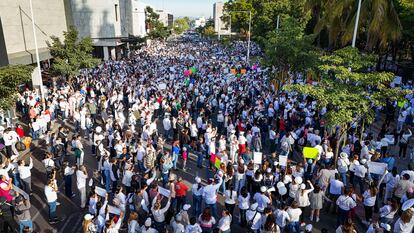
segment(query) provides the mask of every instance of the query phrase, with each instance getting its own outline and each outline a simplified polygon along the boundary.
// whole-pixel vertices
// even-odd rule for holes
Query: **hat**
[[[253,203],[250,207],[250,211],[251,210],[253,211],[257,209],[258,205],[257,203]]]
[[[265,186],[261,186],[260,191],[262,192],[266,192],[267,188]]]
[[[97,126],[96,129],[96,133],[98,133],[102,132],[102,128],[99,126]]]
[[[169,181],[174,181],[176,179],[176,175],[174,174],[170,174],[169,179]]]
[[[285,187],[285,184],[282,182],[278,182],[276,186],[279,190],[280,187]]]
[[[312,224],[307,224],[305,228],[306,231],[311,232],[313,228]]]
[[[301,188],[302,190],[306,188],[306,185],[302,183],[300,186],[300,190]]]
[[[146,227],[150,227],[152,223],[151,218],[147,218],[144,224]]]
[[[240,135],[244,135],[244,131],[240,131]]]
[[[294,180],[296,184],[301,184],[303,181],[303,179],[299,176],[294,179]]]
[[[187,151],[187,148],[185,147],[183,147],[183,151]]]
[[[341,152],[340,155],[341,158],[345,158],[348,157],[347,153],[343,152]]]
[[[360,163],[363,165],[368,161],[365,159],[361,159]]]
[[[84,217],[84,220],[88,220],[86,221],[92,220],[94,216],[90,214],[86,214]]]
[[[236,132],[237,131],[233,129],[232,131],[231,129],[231,134],[235,134]]]
[[[391,226],[389,224],[385,223],[381,223],[380,226],[382,228],[387,231],[391,231]]]
[[[312,159],[308,159],[308,161],[306,161],[310,164],[314,163],[313,162],[313,160]]]
[[[179,222],[182,221],[182,216],[180,213],[175,216],[175,220]]]
[[[271,173],[271,168],[267,168],[266,171],[267,173]]]
[[[197,183],[201,183],[201,178],[197,176],[196,178],[195,176],[195,180]]]
[[[188,210],[192,207],[191,206],[190,204],[186,204],[183,206],[183,210],[187,211]]]

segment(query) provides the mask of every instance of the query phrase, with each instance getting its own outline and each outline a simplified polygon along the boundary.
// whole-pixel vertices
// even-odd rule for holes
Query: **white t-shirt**
[[[76,170],[77,184],[77,188],[80,189],[86,187],[86,181],[88,177],[89,176],[85,175],[83,171],[79,170],[77,172]]]
[[[330,188],[329,190],[330,194],[338,195],[342,194],[342,189],[344,186],[343,182],[339,181],[340,180],[331,179],[330,184]]]
[[[301,209],[297,208],[296,209],[290,208],[288,208],[286,212],[288,213],[290,220],[290,222],[298,222],[300,221],[300,217],[302,213]]]
[[[225,198],[225,203],[230,204],[235,204],[236,202],[237,196],[237,192],[233,190],[234,191],[226,190],[224,194]]]

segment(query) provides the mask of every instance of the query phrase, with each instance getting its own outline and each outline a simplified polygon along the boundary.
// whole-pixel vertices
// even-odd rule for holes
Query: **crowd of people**
[[[318,109],[316,101],[310,97],[275,89],[270,83],[267,69],[255,61],[248,64],[245,59],[247,43],[235,41],[229,49],[215,42],[182,38],[176,41],[157,42],[139,49],[128,59],[106,61],[94,69],[82,70],[79,76],[68,82],[49,89],[46,100],[42,102],[37,92],[28,90],[20,95],[17,106],[18,110],[29,124],[27,133],[19,126],[6,128],[3,133],[5,158],[0,170],[0,194],[3,217],[17,215],[21,230],[32,231],[29,199],[19,194],[19,190],[31,195],[31,171],[34,162],[19,158],[16,145],[25,135],[46,142],[47,150],[42,161],[47,178],[44,190],[44,196],[49,208],[49,222],[52,226],[61,220],[57,215],[59,191],[69,198],[80,197],[80,207],[85,213],[83,225],[83,232],[113,233],[125,230],[129,233],[144,232],[163,232],[186,233],[217,232],[227,233],[239,226],[250,232],[272,233],[285,232],[313,232],[313,223],[328,221],[323,212],[337,214],[335,232],[351,233],[357,232],[355,222],[359,216],[369,233],[380,232],[411,233],[414,225],[414,167],[411,163],[402,171],[395,166],[396,159],[405,159],[412,134],[410,127],[413,123],[412,96],[407,96],[408,101],[401,107],[390,101],[384,109],[377,108],[378,122],[384,122],[380,132],[360,132],[359,121],[351,126],[343,145],[337,143],[340,129],[327,129],[324,119],[327,109]],[[317,149],[317,157],[310,158],[301,153],[304,147]],[[260,48],[252,43],[251,56],[261,56]],[[300,74],[292,82],[305,84],[310,81]],[[190,180],[185,180],[193,160],[196,166]],[[337,149],[340,153],[336,161],[334,153]],[[57,188],[64,181],[64,191]],[[318,230],[328,233],[328,227]],[[390,152],[400,149],[398,155]]]

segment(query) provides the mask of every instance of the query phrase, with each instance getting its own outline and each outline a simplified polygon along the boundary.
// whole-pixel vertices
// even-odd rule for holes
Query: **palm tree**
[[[366,48],[371,49],[376,46],[385,47],[391,42],[394,43],[401,38],[402,28],[393,0],[362,0],[358,34],[363,33],[366,38]],[[315,33],[319,34],[326,30],[329,40],[329,45],[333,47],[343,46],[351,42],[356,18],[358,0],[308,0],[308,7],[315,9],[319,9],[319,20],[314,29]]]

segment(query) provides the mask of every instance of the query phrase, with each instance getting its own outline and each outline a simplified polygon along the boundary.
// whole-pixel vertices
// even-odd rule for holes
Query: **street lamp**
[[[228,11],[228,13],[232,14],[230,13],[245,12],[245,13],[248,12],[249,14],[249,18],[248,35],[248,45],[246,58],[246,62],[249,63],[250,53],[251,35],[250,37],[251,31],[251,22],[252,18],[251,11],[249,11],[245,10],[247,11]],[[231,15],[230,17],[230,36],[231,34]],[[219,30],[220,32],[220,29]]]
[[[38,71],[39,80],[37,80],[36,84],[40,85],[40,92],[42,100],[42,102],[44,102],[45,98],[45,94],[43,88],[43,83],[41,71],[39,54],[37,40],[36,32],[35,27],[35,22],[33,12],[32,0],[29,0],[30,5],[31,17],[33,33],[35,46],[36,59]],[[44,103],[43,103],[43,107],[45,107]],[[33,80],[32,81],[33,83]]]
[[[355,47],[357,33],[358,29],[359,19],[360,17],[361,3],[362,0],[359,0],[358,2],[358,6],[356,18],[354,30],[352,42],[352,47]]]

